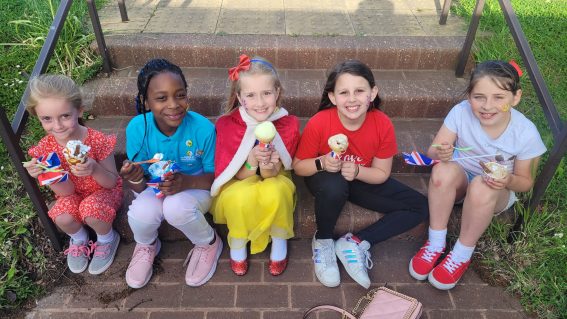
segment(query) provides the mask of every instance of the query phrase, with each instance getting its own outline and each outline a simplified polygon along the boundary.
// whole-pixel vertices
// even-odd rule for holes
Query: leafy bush
[[[53,251],[43,231],[39,226],[35,211],[11,163],[4,144],[0,144],[0,178],[3,182],[0,192],[0,316],[8,311],[16,309],[29,298],[37,296],[51,279],[49,273],[64,271],[60,256]],[[27,78],[32,71],[53,19],[60,1],[50,0],[0,0],[0,105],[11,119],[16,110],[27,83]],[[75,0],[71,8],[48,68],[48,72],[68,74],[80,84],[100,70],[101,59],[95,56],[89,46],[93,38],[87,27],[87,9],[85,1]],[[22,149],[26,149],[44,134],[36,119],[31,119],[22,138]]]

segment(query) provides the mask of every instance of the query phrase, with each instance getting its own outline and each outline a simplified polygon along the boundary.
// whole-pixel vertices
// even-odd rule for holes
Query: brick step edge
[[[315,216],[314,211],[314,199],[308,190],[302,178],[294,175],[293,178],[296,188],[297,200],[294,215],[294,230],[295,234],[294,238],[312,238],[316,230]],[[339,236],[348,232],[355,233],[378,221],[384,214],[366,209],[351,203],[347,202],[344,207],[335,227],[335,234]],[[114,226],[121,236],[126,242],[133,242],[133,234],[128,224],[127,211],[128,207],[133,199],[133,193],[125,187],[123,205],[114,222]],[[427,187],[428,174],[394,174],[392,177],[426,195]],[[159,228],[159,235],[162,240],[170,241],[187,240],[186,236],[178,230],[164,221]],[[421,238],[425,233],[427,228],[425,222],[397,236],[399,238]],[[226,225],[214,225],[222,236],[226,238],[227,232]],[[207,214],[210,223],[212,224],[211,216]]]
[[[183,67],[211,67],[226,68],[234,65],[241,54],[263,56],[279,68],[302,69],[320,68],[327,69],[346,59],[359,59],[375,69],[455,69],[465,36],[437,36],[433,37],[413,36],[367,36],[363,37],[341,36],[299,36],[277,35],[225,35],[203,34],[145,34],[107,35],[105,39],[113,66],[118,69],[130,66],[140,66],[153,58],[165,58]],[[97,50],[96,43],[92,42],[91,48]],[[467,65],[472,66],[472,60]]]
[[[389,117],[428,118],[437,118],[444,117],[453,105],[462,99],[467,80],[455,77],[453,71],[421,70],[374,70],[375,78],[383,103],[381,108]],[[108,77],[99,77],[86,83],[83,88],[86,110],[93,114],[101,116],[118,115],[136,115],[134,99],[138,91],[136,82],[137,68],[127,68]],[[227,78],[227,69],[197,68],[184,68],[184,73],[187,79],[190,107],[195,111],[206,116],[217,116],[223,113],[223,109],[229,94],[231,84]],[[283,69],[279,71],[284,90],[282,104],[292,114],[299,116],[311,116],[317,111],[326,79],[325,70],[299,70]]]

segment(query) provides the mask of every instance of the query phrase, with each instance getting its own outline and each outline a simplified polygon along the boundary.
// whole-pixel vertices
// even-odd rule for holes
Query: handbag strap
[[[345,310],[341,308],[335,306],[329,305],[319,305],[321,306],[317,306],[313,307],[304,313],[303,319],[307,319],[310,313],[321,310],[332,310],[338,312],[342,314],[341,318],[356,319],[358,319],[356,317]]]

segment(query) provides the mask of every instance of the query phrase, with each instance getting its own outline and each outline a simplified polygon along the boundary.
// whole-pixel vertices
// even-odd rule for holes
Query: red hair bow
[[[229,72],[229,79],[232,81],[237,81],[239,78],[239,72],[241,71],[245,71],[249,69],[251,64],[250,60],[248,56],[244,54],[240,55],[240,56],[238,65],[234,67],[229,69],[228,74]]]
[[[514,60],[510,60],[509,63],[510,65],[514,67],[514,68],[517,72],[519,77],[522,77],[523,73],[523,72],[520,67]]]

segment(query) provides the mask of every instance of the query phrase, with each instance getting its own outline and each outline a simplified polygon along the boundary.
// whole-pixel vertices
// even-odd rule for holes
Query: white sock
[[[452,259],[456,262],[466,262],[471,259],[473,253],[475,248],[474,246],[472,247],[466,246],[461,243],[458,239],[452,251]]]
[[[429,227],[428,233],[428,237],[430,244],[430,246],[431,250],[439,252],[440,251],[444,249],[446,245],[446,241],[447,229],[439,230],[434,230]]]
[[[247,251],[246,240],[242,239],[239,239],[234,238],[230,239],[231,246],[230,251],[230,258],[235,261],[243,261],[247,259]],[[232,247],[236,247],[237,248],[232,248]]]
[[[243,261],[247,259],[247,251],[245,246],[244,248],[234,249],[230,249],[230,258],[235,261]]]
[[[270,258],[273,261],[280,261],[285,259],[287,255],[287,240],[285,239],[280,238],[272,237],[272,242]]]
[[[114,240],[115,233],[113,229],[111,228],[109,232],[106,234],[102,235],[97,233],[97,242],[101,244],[105,244],[110,243]]]
[[[68,234],[71,238],[73,242],[82,242],[83,244],[87,244],[88,240],[88,233],[85,227],[81,227],[76,233],[72,234]]]

